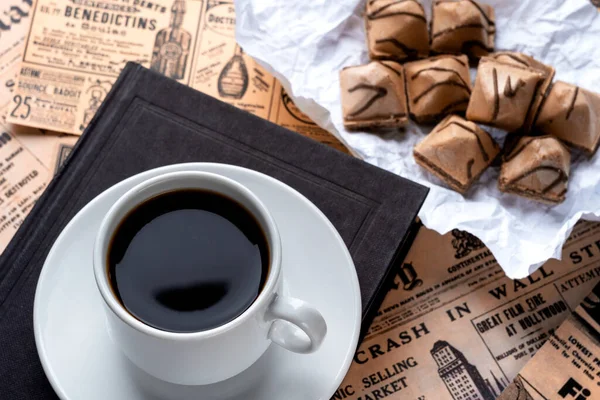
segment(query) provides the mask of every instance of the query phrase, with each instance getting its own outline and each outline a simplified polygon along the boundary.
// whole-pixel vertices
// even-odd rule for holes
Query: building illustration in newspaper
[[[436,342],[431,350],[431,354],[438,366],[438,372],[440,377],[444,382],[448,390],[452,396],[453,400],[494,400],[501,391],[507,386],[494,377],[496,386],[495,390],[489,379],[484,379],[475,366],[470,363],[466,358],[463,353],[445,341],[440,340]]]
[[[501,393],[552,336],[552,332],[565,320],[600,279],[600,223],[579,223],[563,250],[563,261],[551,260],[529,277],[519,280],[508,280],[488,249],[460,232],[449,233],[443,236],[422,227],[403,264],[398,267],[394,280],[396,288],[390,290],[357,351],[348,374],[332,400],[399,400],[404,399],[427,400],[492,400]]]
[[[186,4],[185,0],[175,0],[171,8],[171,15],[169,27],[159,31],[156,36],[150,68],[170,78],[178,80],[184,79],[188,62],[192,40],[192,35],[183,28],[183,24],[186,12]]]

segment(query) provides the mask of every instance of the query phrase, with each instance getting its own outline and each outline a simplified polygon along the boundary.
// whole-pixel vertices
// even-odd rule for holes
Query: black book
[[[333,223],[348,247],[355,263],[360,284],[365,328],[379,305],[390,281],[393,266],[399,264],[412,239],[415,218],[427,194],[426,188],[228,105],[130,62],[125,68],[105,101],[69,157],[0,258],[0,390],[2,399],[36,399],[56,398],[44,375],[35,347],[33,331],[33,305],[36,284],[46,256],[61,231],[73,216],[94,197],[120,181],[143,171],[175,163],[194,162],[215,162],[237,165],[267,174],[293,187],[314,203]]]

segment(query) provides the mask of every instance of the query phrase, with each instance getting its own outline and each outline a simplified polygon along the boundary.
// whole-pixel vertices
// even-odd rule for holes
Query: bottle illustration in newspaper
[[[170,78],[178,80],[184,79],[189,54],[192,41],[192,35],[182,28],[183,23],[186,11],[186,5],[185,0],[175,0],[171,9],[171,17],[169,27],[161,30],[157,33],[151,63],[151,69],[160,73]]]
[[[454,400],[493,400],[504,390],[507,385],[500,380],[490,371],[496,388],[488,378],[484,379],[476,367],[467,360],[464,354],[446,341],[441,340],[436,342],[431,350],[431,354],[438,366],[438,372],[440,377],[444,382],[447,388]]]
[[[248,88],[249,82],[249,76],[247,67],[243,57],[243,51],[239,45],[236,45],[234,54],[230,61],[225,65],[218,78],[218,92],[221,97],[227,97],[237,99],[241,99],[245,94]]]

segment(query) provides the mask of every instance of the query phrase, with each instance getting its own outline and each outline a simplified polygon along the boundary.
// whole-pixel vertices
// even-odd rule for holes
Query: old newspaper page
[[[19,227],[49,182],[51,175],[50,171],[20,142],[12,132],[9,126],[0,121],[0,253],[4,250]]]
[[[32,21],[27,37],[7,119],[12,123],[73,134],[81,134],[106,96],[127,61],[135,61],[153,70],[235,106],[346,152],[350,152],[338,139],[316,125],[297,109],[275,78],[245,53],[235,42],[235,12],[233,0],[75,0],[22,0],[20,6]]]
[[[9,170],[0,169],[0,180],[6,187],[21,183],[26,175],[37,174],[19,187],[19,195],[14,194],[11,201],[4,199],[0,205],[0,251],[7,245],[23,219],[59,167],[64,162],[76,143],[78,136],[57,132],[64,124],[28,124],[28,118],[21,117],[34,112],[41,118],[48,120],[76,118],[67,105],[69,91],[60,89],[65,82],[77,82],[78,76],[86,76],[81,81],[92,97],[97,96],[92,110],[76,101],[77,109],[83,109],[83,125],[88,122],[110,88],[126,59],[143,62],[140,58],[132,57],[123,50],[120,39],[99,28],[102,23],[72,26],[74,22],[63,15],[46,15],[49,10],[70,7],[70,11],[88,9],[126,9],[136,14],[167,15],[161,21],[168,25],[180,23],[172,18],[190,19],[184,27],[200,33],[204,41],[197,41],[196,58],[192,63],[192,52],[188,56],[187,65],[194,65],[194,74],[189,73],[179,80],[236,106],[345,152],[350,151],[332,135],[317,126],[297,108],[276,80],[236,46],[233,31],[235,20],[232,1],[162,0],[163,6],[149,7],[146,1],[112,1],[98,2],[77,0],[59,1],[40,1],[37,5],[31,0],[8,0],[0,3],[0,133],[11,142],[0,147],[0,160],[5,160],[15,153],[10,159]],[[84,60],[96,54],[83,44],[96,41],[95,36],[114,46],[112,50],[106,47],[108,65],[114,67],[114,74],[94,69],[91,62],[78,64],[77,68],[66,68],[60,58],[69,64],[69,45]],[[26,77],[29,66],[20,66],[31,21],[36,18],[36,26],[31,28],[32,58],[50,66],[41,68],[48,80]],[[227,90],[236,87],[236,72],[249,81],[243,96]],[[176,74],[166,62],[152,66],[149,60],[146,65],[172,77]],[[160,33],[159,29],[155,35],[138,37],[142,43],[151,43],[150,61]],[[124,53],[118,68],[110,62],[116,51]],[[238,64],[230,62],[235,51],[241,54]],[[196,20],[195,31],[190,26],[192,17]],[[12,203],[20,204],[16,215]],[[115,7],[125,3],[131,3],[128,7]],[[50,23],[58,23],[53,27],[44,24]],[[70,133],[81,134],[80,129]],[[187,17],[193,11],[196,16]],[[167,42],[165,53],[170,48]]]
[[[550,336],[551,331],[563,321],[600,279],[600,223],[583,222],[578,224],[563,249],[563,261],[551,260],[527,279],[513,281],[506,277],[488,249],[475,237],[457,230],[443,236],[425,228],[421,229],[403,264],[398,270],[393,289],[389,292],[365,338],[356,353],[349,373],[333,399],[371,400],[379,399],[448,400],[493,400],[503,391]]]
[[[13,126],[7,124],[4,118],[0,118],[0,252],[5,248],[16,231],[45,188],[51,176],[47,167],[18,139]],[[17,71],[21,56],[25,33],[28,27],[31,4],[19,0],[7,0],[0,3],[0,116],[5,116],[15,83],[14,78]]]
[[[203,10],[203,0],[147,1],[39,0],[33,4],[29,34],[25,44],[23,58],[8,118],[8,122],[74,134],[81,134],[101,104],[121,70],[128,61],[136,61],[183,83],[189,83],[197,36]]]
[[[540,400],[561,399],[584,400],[600,399],[600,283],[592,291],[559,328],[551,335],[546,343],[532,360],[528,362],[508,388],[500,396],[499,400]]]
[[[2,120],[4,131],[8,132],[14,137],[41,162],[49,170],[55,169],[56,160],[52,158],[57,147],[67,144],[72,146],[76,142],[76,137],[7,123],[5,119],[8,113],[10,104],[15,94],[16,78],[19,71],[25,39],[31,18],[32,9],[29,1],[11,0],[0,4],[0,116]]]
[[[226,102],[344,151],[346,147],[334,137],[314,124],[296,107],[279,82],[243,52],[234,39],[235,16],[232,1],[198,0],[39,0],[36,6],[32,0],[9,0],[0,6],[0,83],[0,112],[23,127],[2,122],[0,140],[0,249],[4,248],[56,169],[69,154],[77,138],[52,131],[80,134],[94,114],[127,60],[133,60]],[[395,288],[390,291],[356,356],[354,364],[334,399],[450,399],[454,400],[493,399],[503,390],[597,281],[600,273],[600,224],[580,223],[566,245],[562,262],[551,261],[529,278],[519,281],[508,280],[487,249],[474,237],[458,231],[442,236],[423,228],[395,279]],[[33,23],[25,46],[24,38],[31,19]]]

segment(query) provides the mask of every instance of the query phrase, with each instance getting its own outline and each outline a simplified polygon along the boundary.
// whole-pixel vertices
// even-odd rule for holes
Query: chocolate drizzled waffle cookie
[[[456,56],[444,55],[405,64],[405,73],[410,115],[418,123],[430,123],[438,121],[449,114],[465,112],[471,93],[471,86],[468,62],[466,55]]]
[[[390,61],[373,61],[366,65],[349,67],[343,69],[340,73],[341,99],[345,129],[352,130],[400,127],[408,123],[407,104],[404,77],[404,70],[401,64]]]
[[[429,52],[429,42],[427,22],[424,9],[420,2],[416,0],[368,0],[366,6],[366,25],[369,53],[371,59],[388,59],[402,61],[427,57]]]
[[[490,57],[500,62],[518,67],[534,70],[542,74],[544,78],[535,91],[533,101],[529,109],[523,126],[520,130],[525,133],[530,132],[543,100],[548,92],[555,74],[555,69],[548,65],[542,63],[530,56],[517,52],[502,51],[490,54]]]
[[[516,131],[525,125],[526,119],[534,102],[538,87],[544,80],[545,75],[534,69],[514,66],[488,57],[483,57],[480,62],[472,95],[466,113],[468,119],[474,121],[504,129],[508,131]]]
[[[561,81],[556,81],[542,104],[536,123],[537,128],[560,139],[566,143],[582,150],[591,156],[596,152],[600,141],[600,95]]]
[[[494,160],[500,152],[500,148],[490,135],[472,122],[467,121],[458,116],[448,116],[434,128],[432,132],[422,141],[415,146],[413,153],[416,162],[421,166],[442,180],[455,191],[464,194]]]
[[[551,136],[539,136],[535,137],[522,137],[509,151],[504,158],[499,179],[499,188],[502,192],[511,193],[534,200],[550,204],[558,204],[564,201],[567,190],[570,167],[570,154],[567,148],[558,140]]]
[[[433,2],[430,33],[431,37],[430,42],[431,51],[435,53],[466,54],[472,59],[477,59],[494,51],[495,31],[495,14],[492,6],[485,4],[481,4],[473,0],[438,0]]]

